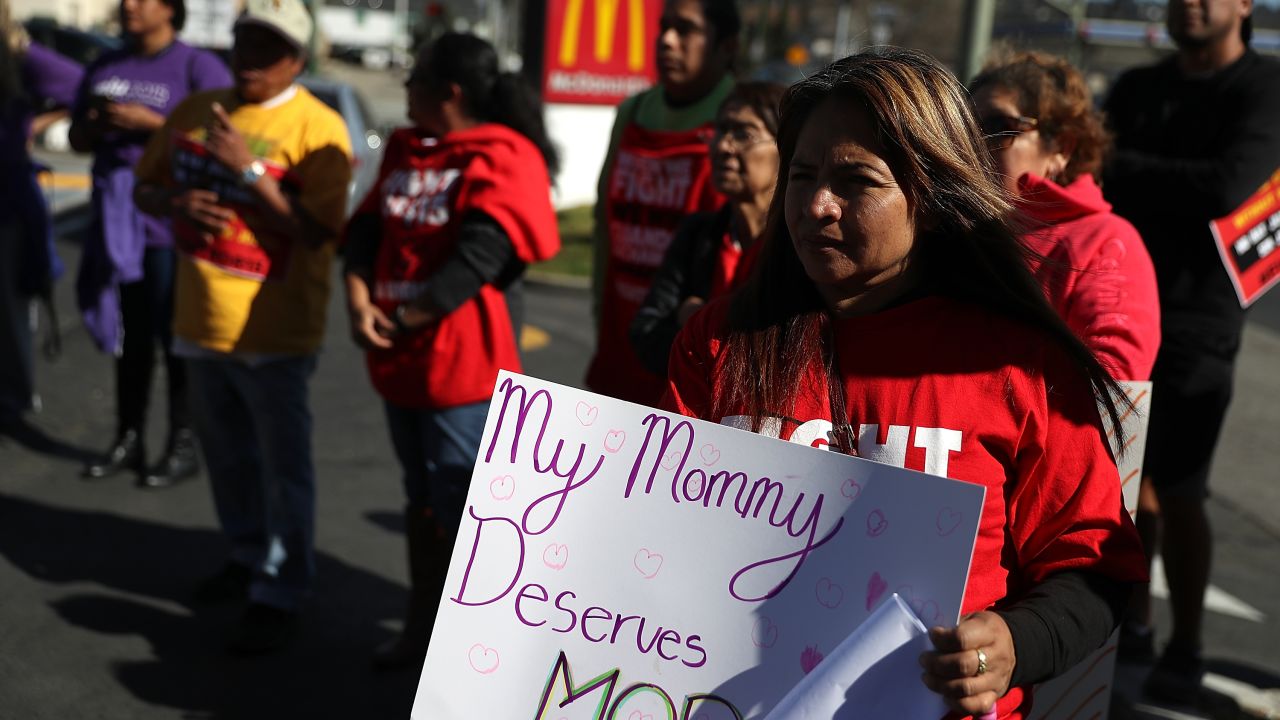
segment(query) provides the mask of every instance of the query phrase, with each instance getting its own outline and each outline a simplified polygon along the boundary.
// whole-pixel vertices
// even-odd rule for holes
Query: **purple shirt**
[[[174,41],[169,47],[152,56],[138,54],[128,47],[106,53],[88,67],[80,87],[73,112],[78,118],[87,111],[96,98],[103,98],[112,102],[139,103],[165,116],[190,93],[232,86],[232,78],[226,65],[214,54]],[[131,172],[142,155],[151,133],[118,131],[107,133],[95,148],[93,170],[95,194],[104,194],[109,197],[94,198],[106,205],[119,203],[132,207],[131,197],[113,197],[123,190],[131,191],[131,183],[109,181],[114,173]],[[172,242],[167,223],[148,216],[140,219],[145,231],[145,246],[169,246]],[[116,231],[129,232],[124,226],[138,223],[123,223],[114,228],[104,223],[107,244],[128,241],[109,236]]]
[[[27,150],[32,118],[37,111],[49,105],[70,107],[74,99],[76,86],[80,83],[83,73],[81,66],[68,58],[33,42],[20,57],[20,75],[23,97],[5,107],[0,106],[0,197],[14,198],[20,185],[29,181],[30,161]],[[16,203],[0,203],[0,221],[19,208]]]
[[[170,247],[173,242],[168,220],[142,214],[133,203],[133,168],[143,153],[151,133],[114,131],[102,138],[94,149],[92,206],[95,222],[87,236],[77,280],[77,298],[88,333],[103,351],[119,352],[122,340],[117,285],[142,280],[144,255],[147,247]],[[137,54],[131,46],[104,54],[87,69],[72,112],[78,118],[83,117],[97,97],[114,102],[139,103],[165,116],[190,93],[232,86],[232,79],[226,66],[214,54],[177,42],[151,56]]]

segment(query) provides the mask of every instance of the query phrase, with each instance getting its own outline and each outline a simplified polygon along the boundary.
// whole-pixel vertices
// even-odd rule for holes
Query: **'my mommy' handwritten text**
[[[741,471],[721,470],[711,473],[696,467],[685,470],[696,442],[696,433],[691,422],[682,420],[674,424],[665,416],[654,413],[645,417],[646,435],[631,470],[624,497],[631,498],[648,460],[648,475],[640,492],[651,494],[659,473],[668,465],[676,465],[670,480],[670,497],[674,503],[691,502],[708,509],[727,510],[746,520],[765,520],[770,527],[781,529],[804,544],[800,548],[749,564],[735,573],[729,581],[728,589],[731,596],[743,602],[763,601],[780,593],[796,574],[811,553],[832,539],[843,525],[843,518],[838,519],[830,529],[819,538],[819,531],[823,524],[824,494],[820,492],[810,498],[805,492],[797,492],[788,509],[785,484],[763,476],[753,480]],[[754,574],[768,575],[775,564],[788,572],[776,583],[752,583]],[[671,461],[671,452],[678,453],[678,464]]]
[[[466,606],[491,605],[514,593],[514,612],[522,624],[562,633],[579,633],[591,643],[631,644],[643,655],[655,651],[662,659],[700,668],[707,660],[699,635],[680,632],[648,618],[585,603],[571,589],[555,593],[538,583],[520,582],[525,569],[527,541],[550,532],[564,515],[577,491],[597,479],[606,460],[617,462],[623,458],[588,450],[588,443],[555,436],[551,431],[556,398],[546,389],[532,390],[508,377],[499,385],[495,401],[501,404],[481,459],[486,464],[497,461],[531,469],[544,491],[510,516],[499,513],[480,515],[474,506],[467,511],[476,524],[469,558],[452,602]],[[782,531],[790,540],[775,554],[740,567],[727,582],[730,596],[742,602],[760,602],[776,595],[788,585],[812,553],[835,537],[844,519],[824,517],[825,497],[821,492],[796,492],[783,482],[728,469],[713,471],[691,466],[690,457],[698,441],[693,423],[652,412],[643,419],[644,436],[627,475],[625,470],[604,476],[627,480],[618,486],[623,502],[645,496],[668,497],[673,504],[713,512],[729,513],[768,532]],[[721,467],[731,467],[730,459],[722,458]],[[472,574],[479,563],[485,571]]]

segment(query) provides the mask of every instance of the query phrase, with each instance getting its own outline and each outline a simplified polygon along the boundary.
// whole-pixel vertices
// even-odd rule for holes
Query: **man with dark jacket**
[[[1165,526],[1160,546],[1170,589],[1174,628],[1146,686],[1147,693],[1157,699],[1190,702],[1198,698],[1203,667],[1200,650],[1204,597],[1209,577],[1212,537],[1205,509],[1210,464],[1231,396],[1234,364],[1241,340],[1245,316],[1215,247],[1208,223],[1233,211],[1265,182],[1280,164],[1280,63],[1250,50],[1252,0],[1169,0],[1167,27],[1179,50],[1172,58],[1127,72],[1116,82],[1105,107],[1115,135],[1115,153],[1105,176],[1105,188],[1116,212],[1135,224],[1147,244],[1156,269],[1161,306],[1163,342],[1153,372],[1154,392],[1138,526],[1151,553],[1157,548],[1157,516]],[[1123,645],[1139,654],[1154,654],[1149,623],[1149,597],[1134,606]]]

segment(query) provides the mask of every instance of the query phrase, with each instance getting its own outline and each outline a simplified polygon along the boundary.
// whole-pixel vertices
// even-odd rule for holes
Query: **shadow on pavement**
[[[0,426],[0,437],[7,437],[30,451],[49,457],[72,461],[77,463],[84,464],[96,459],[100,453],[88,449],[75,446],[48,435],[39,428],[25,421],[18,421]]]
[[[372,672],[368,659],[373,648],[390,635],[380,624],[401,615],[405,588],[325,554],[318,555],[319,577],[314,601],[305,609],[296,642],[279,654],[254,658],[233,657],[222,649],[239,608],[193,609],[186,600],[189,589],[221,563],[222,538],[212,530],[175,527],[104,513],[61,509],[0,494],[0,555],[32,577],[51,584],[94,583],[107,592],[86,591],[55,600],[51,607],[72,626],[100,634],[141,636],[150,644],[152,659],[103,660],[116,682],[144,703],[181,709],[190,717],[228,718],[323,717],[372,718],[408,716],[418,677],[415,671],[384,675]]]
[[[365,518],[373,525],[390,533],[401,535],[405,534],[405,527],[404,514],[399,512],[379,511],[370,511],[365,514]]]

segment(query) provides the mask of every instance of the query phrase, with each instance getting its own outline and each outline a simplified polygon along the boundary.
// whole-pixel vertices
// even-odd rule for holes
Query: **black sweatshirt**
[[[1206,335],[1238,340],[1244,317],[1209,230],[1209,222],[1235,210],[1280,167],[1280,61],[1247,51],[1237,62],[1207,77],[1188,78],[1178,66],[1176,56],[1155,65],[1131,70],[1117,80],[1104,106],[1115,137],[1115,151],[1104,173],[1104,190],[1116,213],[1133,223],[1145,241],[1157,272],[1165,336]]]
[[[639,358],[646,368],[660,377],[667,377],[668,356],[680,328],[677,322],[677,312],[684,301],[691,297],[709,298],[717,257],[718,244],[730,225],[730,209],[727,205],[718,212],[691,214],[678,227],[664,256],[661,267],[655,275],[645,300],[633,319],[629,332],[631,343]]]
[[[483,213],[473,212],[463,218],[454,252],[430,277],[424,295],[416,301],[440,315],[448,314],[478,293],[483,285],[490,283],[503,290],[513,326],[518,332],[523,322],[522,275],[525,265],[516,255],[509,237],[497,222]],[[381,237],[381,216],[372,212],[352,217],[343,253],[345,272],[372,271]]]

